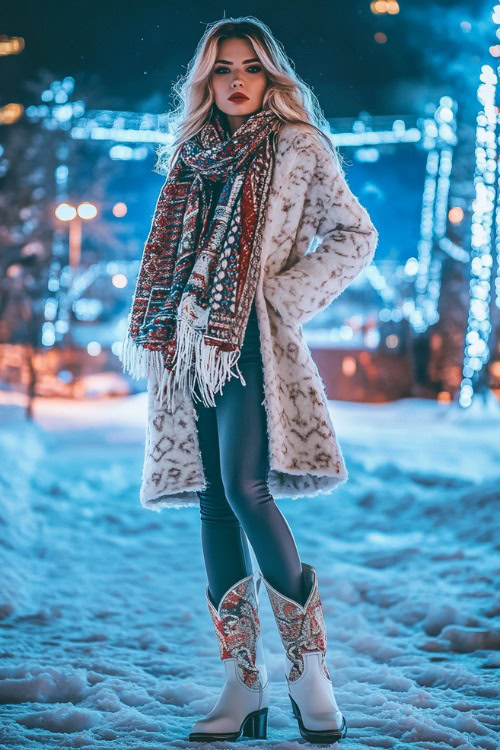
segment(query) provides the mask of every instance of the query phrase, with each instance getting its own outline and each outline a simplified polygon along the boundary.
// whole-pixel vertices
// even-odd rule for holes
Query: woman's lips
[[[243,95],[234,95],[228,98],[231,101],[247,101],[248,99],[249,98]]]

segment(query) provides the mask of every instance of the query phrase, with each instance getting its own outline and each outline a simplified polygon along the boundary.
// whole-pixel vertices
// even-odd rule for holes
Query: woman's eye
[[[252,65],[254,66],[250,66],[247,70],[249,70],[256,69],[258,73],[259,72],[262,70],[261,66],[257,65]],[[214,70],[215,73],[219,73],[229,69],[226,67],[220,67]]]

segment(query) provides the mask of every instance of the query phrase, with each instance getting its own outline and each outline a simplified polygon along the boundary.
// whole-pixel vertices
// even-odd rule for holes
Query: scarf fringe
[[[241,351],[219,351],[217,347],[204,343],[204,332],[195,330],[186,319],[177,319],[177,346],[174,358],[176,377],[176,383],[186,391],[186,387],[194,399],[200,401],[193,389],[197,383],[205,406],[215,406],[215,394],[220,391],[227,380],[234,376],[239,377],[243,385],[247,385],[237,364]],[[195,353],[194,362],[194,370],[192,366],[193,360],[193,349]],[[237,373],[230,372],[236,366]]]
[[[186,320],[177,320],[177,346],[173,362],[175,366],[172,372],[165,366],[162,352],[158,350],[151,350],[137,344],[128,331],[123,338],[119,359],[122,364],[122,369],[127,372],[135,379],[148,378],[153,370],[158,383],[158,390],[156,397],[160,407],[165,403],[165,407],[169,413],[173,413],[175,391],[176,387],[183,388],[185,394],[190,394],[192,398],[203,402],[205,406],[215,406],[215,394],[220,391],[227,380],[234,376],[239,378],[245,387],[246,383],[237,363],[240,356],[240,350],[219,352],[216,346],[204,344],[204,332],[194,330]],[[197,382],[202,398],[200,399],[194,391]],[[195,353],[195,359],[193,367],[193,349]],[[231,372],[234,366],[237,372]]]
[[[162,352],[158,350],[151,350],[137,344],[128,331],[123,338],[119,359],[122,364],[122,369],[130,374],[133,379],[148,378],[153,371],[159,386],[156,398],[160,405],[166,400],[166,407],[169,413],[173,413],[174,397],[174,376],[165,365]]]

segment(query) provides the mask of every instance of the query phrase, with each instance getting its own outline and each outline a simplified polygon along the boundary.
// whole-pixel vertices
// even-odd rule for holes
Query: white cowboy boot
[[[224,664],[226,682],[218,701],[208,715],[195,723],[189,736],[189,741],[237,740],[241,735],[252,738],[267,739],[267,716],[270,699],[268,678],[264,657],[258,610],[258,597],[261,581],[260,570],[251,575],[242,579],[229,588],[222,598],[217,609],[212,602],[208,585],[206,589],[206,598],[218,640],[220,655]]]
[[[263,578],[268,592],[271,604],[285,652],[285,675],[287,680],[290,699],[294,715],[297,719],[301,736],[311,743],[333,743],[346,736],[347,728],[346,721],[337,705],[330,676],[325,661],[327,637],[321,602],[318,590],[317,576],[315,568],[302,562],[303,579],[310,594],[304,606],[281,594]]]

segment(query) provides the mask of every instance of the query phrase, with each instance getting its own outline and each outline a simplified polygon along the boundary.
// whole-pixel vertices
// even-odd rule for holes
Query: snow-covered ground
[[[153,513],[141,508],[138,499],[142,462],[146,400],[143,395],[97,402],[37,401],[35,425],[24,422],[21,404],[0,403],[0,568],[0,748],[157,748],[196,747],[186,740],[193,722],[211,709],[223,683],[223,668],[204,596],[206,577],[202,558],[198,509],[190,508]],[[327,497],[278,501],[294,533],[302,559],[317,568],[328,633],[327,660],[339,705],[347,718],[348,734],[341,748],[499,749],[500,745],[500,595],[499,591],[500,419],[493,406],[461,412],[457,407],[410,399],[383,405],[331,402],[332,415],[351,479]],[[265,589],[261,590],[261,616],[272,694],[267,740],[216,744],[220,747],[260,746],[285,749],[304,745],[291,712],[283,672],[283,652]]]

